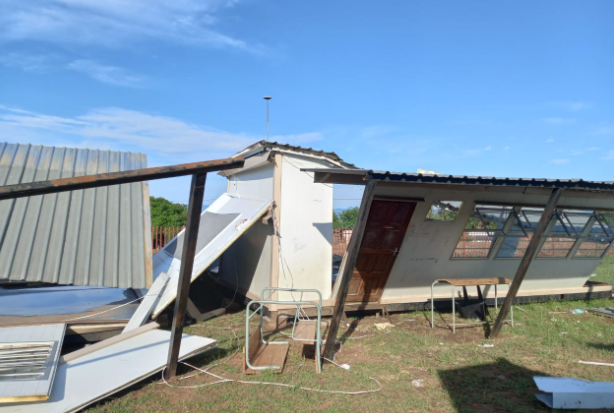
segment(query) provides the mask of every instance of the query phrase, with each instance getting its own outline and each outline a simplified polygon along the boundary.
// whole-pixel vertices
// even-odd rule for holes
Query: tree
[[[337,213],[333,211],[333,227],[334,229],[338,229],[342,228],[341,220],[340,219]]]
[[[339,213],[333,212],[333,229],[353,229],[358,216],[359,208],[357,207],[345,210],[344,210]]]
[[[182,226],[186,225],[188,205],[171,202],[162,197],[150,197],[150,201],[151,221],[152,227],[177,226]]]

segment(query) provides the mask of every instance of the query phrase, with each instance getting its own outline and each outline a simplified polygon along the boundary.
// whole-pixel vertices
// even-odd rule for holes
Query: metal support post
[[[562,194],[563,189],[557,188],[552,190],[550,197],[546,205],[524,255],[520,263],[510,288],[509,289],[494,326],[488,338],[493,338],[498,335],[510,311],[511,307],[523,280],[535,255],[536,255],[543,236],[547,226],[555,212],[556,206]]]
[[[166,378],[173,378],[176,374],[177,368],[184,322],[192,274],[201,215],[204,195],[204,190],[206,179],[206,173],[202,174],[196,174],[192,176],[185,234],[179,275],[177,296],[175,303],[166,373]]]

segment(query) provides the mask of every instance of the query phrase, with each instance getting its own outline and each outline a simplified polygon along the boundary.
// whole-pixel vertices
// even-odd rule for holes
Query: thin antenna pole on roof
[[[270,96],[265,96],[263,97],[266,101],[266,112],[267,134],[267,143],[269,140],[269,101],[273,98]]]

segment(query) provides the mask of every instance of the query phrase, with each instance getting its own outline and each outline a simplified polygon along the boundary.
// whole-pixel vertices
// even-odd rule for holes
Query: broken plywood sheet
[[[535,394],[538,399],[551,408],[558,409],[591,409],[614,408],[614,383],[606,382],[594,382],[571,378],[549,377],[535,376],[534,380],[539,390],[543,392],[552,394]]]
[[[264,343],[262,342],[259,330],[255,330],[249,337],[249,361],[251,365],[255,367],[276,366],[280,368],[271,370],[276,373],[282,373],[289,348],[289,343],[281,344],[276,344]],[[246,352],[244,346],[243,353],[243,370],[245,374],[258,374],[266,370],[255,370],[248,367],[246,360]]]
[[[54,385],[49,399],[43,402],[7,405],[0,406],[0,413],[65,413],[76,412],[90,405],[132,385],[163,369],[166,364],[170,339],[170,332],[159,330],[151,330],[75,359],[58,366]],[[181,343],[180,361],[213,348],[218,344],[213,339],[183,334]]]
[[[312,342],[316,342],[317,320],[302,320],[296,323],[296,327],[294,333],[294,338],[301,340],[309,340]]]
[[[60,351],[66,328],[64,324],[0,328],[0,403],[29,402],[35,402],[48,400],[56,372]]]
[[[232,197],[227,194],[223,194],[208,208],[202,214],[192,276],[192,281],[202,274],[226,249],[268,211],[272,203],[269,199],[265,201]],[[185,231],[182,231],[178,236],[155,255],[153,261],[155,278],[163,272],[169,274],[169,282],[155,308],[151,318],[155,318],[176,298],[178,276],[181,262],[182,241]]]

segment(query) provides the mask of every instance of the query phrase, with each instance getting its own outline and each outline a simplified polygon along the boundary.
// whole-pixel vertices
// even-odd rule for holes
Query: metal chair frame
[[[456,312],[455,303],[457,288],[457,286],[450,284],[452,293],[452,315],[453,319],[452,328],[454,334],[456,330]],[[431,328],[435,328],[434,311],[434,286],[440,283],[439,281],[435,281],[431,286]],[[494,285],[495,293],[495,309],[498,310],[498,303],[497,284],[483,284],[486,285]],[[510,314],[511,318],[506,321],[511,321],[511,326],[514,327],[513,306],[510,306]],[[458,325],[477,325],[483,323],[463,323]],[[511,287],[511,284],[507,283],[508,287]],[[481,284],[475,284],[478,286]]]
[[[315,341],[316,347],[316,355],[318,366],[318,372],[321,372],[322,367],[321,352],[321,321],[322,295],[317,289],[301,289],[268,287],[262,289],[261,297],[265,298],[265,293],[270,292],[269,297],[276,292],[283,291],[292,293],[296,292],[301,294],[298,301],[294,300],[294,295],[292,301],[282,300],[254,300],[248,303],[246,307],[246,324],[245,328],[246,334],[245,359],[247,367],[253,370],[266,370],[270,369],[275,370],[281,369],[281,366],[253,366],[249,360],[249,346],[250,328],[249,323],[251,318],[256,314],[260,314],[259,329],[260,335],[260,339],[263,344],[282,345],[289,345],[288,341],[268,341],[264,339],[263,328],[263,311],[264,305],[275,304],[296,305],[296,314],[294,319],[291,337],[294,341],[301,342],[313,342],[313,339],[307,339],[295,338],[296,324],[299,318],[302,307],[306,306],[315,307],[317,311],[316,332],[316,337]],[[304,293],[315,293],[319,296],[318,301],[303,301],[303,297]],[[259,306],[250,314],[250,309],[256,304]]]

